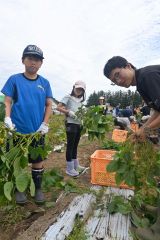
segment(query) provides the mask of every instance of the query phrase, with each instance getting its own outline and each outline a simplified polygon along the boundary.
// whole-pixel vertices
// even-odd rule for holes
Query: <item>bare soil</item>
[[[29,202],[25,206],[19,207],[18,205],[18,212],[19,216],[21,212],[22,216],[18,222],[18,216],[16,216],[16,210],[14,217],[9,210],[7,215],[3,216],[3,214],[0,210],[0,240],[36,240],[40,239],[43,234],[47,229],[55,220],[56,218],[67,206],[78,193],[70,193],[68,194],[63,194],[59,200],[54,207],[48,208],[44,206],[38,206],[34,203],[33,199],[29,199]],[[86,137],[82,137],[79,145],[78,152],[78,157],[81,164],[82,165],[87,167],[90,166],[90,157],[93,152],[97,149],[99,149],[98,143],[96,141],[92,142],[89,142]],[[52,152],[44,163],[45,169],[59,168],[64,177],[64,181],[70,178],[70,177],[66,175],[65,170],[66,166],[65,157],[65,151],[62,153]],[[74,180],[77,184],[78,187],[86,188],[91,186],[90,179],[90,169],[85,174]],[[60,190],[57,192],[55,192],[55,201],[62,192]],[[45,193],[46,200],[48,199],[51,193]]]

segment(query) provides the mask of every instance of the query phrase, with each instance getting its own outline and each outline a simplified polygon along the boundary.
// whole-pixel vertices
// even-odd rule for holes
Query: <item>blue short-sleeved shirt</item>
[[[36,132],[40,126],[43,121],[44,117],[46,103],[46,99],[49,98],[53,98],[51,88],[49,83],[46,79],[39,75],[38,75],[37,79],[33,80],[28,79],[21,73],[13,75],[12,75],[5,84],[1,91],[5,96],[10,96],[13,100],[13,104],[11,110],[11,117],[12,121],[15,125],[16,131],[24,134]]]

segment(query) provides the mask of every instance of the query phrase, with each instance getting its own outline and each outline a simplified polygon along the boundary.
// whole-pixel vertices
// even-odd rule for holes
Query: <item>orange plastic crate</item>
[[[117,186],[116,182],[115,181],[115,173],[113,173],[107,172],[106,167],[109,163],[109,162],[113,160],[113,157],[116,152],[117,151],[111,150],[96,150],[91,156],[91,183],[94,184],[108,186],[123,188],[128,189],[132,189],[132,188],[125,184],[123,184],[123,183]]]
[[[118,143],[119,142],[125,142],[127,138],[128,131],[124,130],[114,129],[112,135],[112,140]]]
[[[137,123],[131,123],[131,128],[135,133],[139,128]]]

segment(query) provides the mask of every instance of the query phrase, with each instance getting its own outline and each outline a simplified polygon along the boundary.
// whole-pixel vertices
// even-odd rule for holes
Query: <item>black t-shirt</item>
[[[128,117],[128,118],[133,115],[132,110],[130,109],[123,109],[119,111],[119,116],[124,117]]]
[[[140,110],[144,117],[145,116],[150,115],[150,107],[148,106],[143,106]]]
[[[143,68],[136,70],[136,74],[137,90],[140,94],[148,106],[160,112],[160,65],[154,65],[150,66],[147,66]]]

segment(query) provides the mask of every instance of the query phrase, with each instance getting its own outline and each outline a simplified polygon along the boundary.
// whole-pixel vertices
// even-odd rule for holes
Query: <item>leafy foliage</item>
[[[153,145],[153,144],[149,142],[132,144],[128,141],[122,146],[120,151],[116,153],[116,154],[113,161],[107,166],[107,171],[114,172],[112,171],[116,172],[116,180],[117,184],[119,184],[123,181],[130,186],[134,186],[135,190],[135,192],[139,192],[140,191],[144,198],[151,196],[156,197],[158,194],[157,183],[154,176],[158,176],[160,171],[160,153],[156,151]]]
[[[49,127],[50,129],[48,135],[47,133],[47,138],[46,138],[48,143],[50,146],[54,146],[62,143],[66,141],[65,125],[64,122],[65,122],[64,115],[52,115],[50,120]]]
[[[102,148],[105,149],[109,149],[110,151],[110,149],[118,151],[118,149],[119,151],[122,145],[121,143],[117,143],[112,140],[107,139],[109,140],[103,142],[103,144]]]
[[[0,121],[3,121],[5,116],[5,107],[4,103],[0,103]]]
[[[44,173],[43,184],[43,189],[45,189],[45,191],[50,191],[52,187],[58,187],[62,189],[63,189],[64,186],[63,177],[56,169],[51,169],[51,170]]]
[[[160,168],[160,153],[156,150],[151,142],[137,143],[132,143],[128,141],[123,144],[119,152],[116,153],[113,161],[110,162],[107,167],[107,171],[116,173],[115,178],[118,185],[122,182],[124,182],[130,186],[134,186],[134,195],[127,200],[127,204],[131,205],[130,211],[132,214],[132,219],[136,226],[143,227],[147,226],[149,223],[149,219],[145,217],[145,212],[143,212],[142,207],[147,204],[152,205],[156,205],[159,197],[159,190],[157,186],[157,182],[159,178]],[[121,207],[123,204],[126,205],[126,200],[122,204],[121,198],[115,197],[117,198],[113,198],[113,202],[109,206],[109,210],[112,212],[117,211],[122,213],[122,210],[126,211],[123,206],[121,210]]]
[[[87,233],[85,231],[85,227],[84,229],[85,224],[86,223],[79,218],[77,218],[75,222],[74,227],[72,233],[65,239],[68,240],[87,240],[88,238]]]
[[[132,209],[132,207],[129,201],[127,201],[124,197],[120,196],[116,196],[112,199],[114,200],[108,205],[108,209],[109,213],[112,213],[110,214],[117,212],[121,213],[122,214],[126,214],[131,213]]]
[[[34,138],[37,140],[42,136],[38,133],[32,134],[30,135],[26,134],[26,135],[14,132],[9,130],[5,127],[3,123],[0,123],[0,190],[1,194],[0,201],[0,206],[6,203],[13,200],[13,195],[16,188],[21,192],[25,191],[25,190],[29,189],[32,195],[33,195],[34,188],[31,176],[28,172],[28,155],[34,148],[30,149],[30,145]],[[42,154],[44,158],[48,155],[48,150],[44,148],[40,147],[40,148],[36,150],[36,154]]]
[[[87,133],[90,140],[92,140],[96,138],[100,140],[103,140],[105,137],[107,132],[111,131],[113,126],[113,121],[112,116],[108,115],[104,115],[103,116],[101,107],[97,106],[90,106],[92,107],[85,108],[81,107],[77,113],[76,111],[77,118],[81,120],[83,129],[82,131],[82,135],[83,134]]]
[[[52,192],[54,188],[58,189],[63,190],[67,193],[73,192],[76,193],[81,193],[81,189],[80,188],[75,182],[76,181],[67,180],[69,181],[64,181],[64,177],[63,176],[58,169],[54,168],[44,173],[43,184],[42,184],[44,191],[48,192]]]

